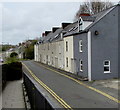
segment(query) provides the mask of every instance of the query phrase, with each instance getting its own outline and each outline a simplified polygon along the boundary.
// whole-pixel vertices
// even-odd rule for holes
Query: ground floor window
[[[82,73],[83,69],[83,62],[84,61],[80,60],[80,70]]]
[[[66,57],[66,67],[68,67],[68,57]]]
[[[109,60],[105,60],[104,63],[104,73],[110,73],[110,61]]]
[[[53,58],[52,56],[52,65],[54,65]]]

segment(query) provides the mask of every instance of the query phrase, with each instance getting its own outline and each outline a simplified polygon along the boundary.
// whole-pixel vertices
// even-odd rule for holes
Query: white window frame
[[[79,52],[83,52],[83,46],[82,42],[84,41],[80,40],[79,43]]]
[[[110,68],[111,70],[110,65],[111,67],[110,62],[110,60],[106,60],[103,62],[104,68],[107,67],[109,68],[109,71],[104,71],[104,73],[111,73]],[[105,65],[105,62],[108,62],[108,65]]]
[[[83,72],[83,62],[84,61],[80,60],[80,71]],[[81,62],[82,62],[82,63],[81,64]]]
[[[80,17],[78,20],[78,32],[82,31],[83,29],[83,27],[84,23],[82,18]]]

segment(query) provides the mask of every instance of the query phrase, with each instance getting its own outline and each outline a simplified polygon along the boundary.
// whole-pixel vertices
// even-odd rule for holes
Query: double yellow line
[[[84,83],[69,76],[54,70],[42,65],[38,63],[35,63],[47,69],[59,74],[68,78],[78,83],[83,86],[92,90],[104,96],[117,103],[120,103],[120,100],[119,100],[108,94],[93,87],[89,86],[88,85]]]
[[[23,63],[22,63],[24,67],[28,70],[31,75],[40,85],[52,95],[63,107],[70,110],[74,110],[61,98],[52,90],[39,79],[34,75],[36,74],[32,74],[34,73]]]

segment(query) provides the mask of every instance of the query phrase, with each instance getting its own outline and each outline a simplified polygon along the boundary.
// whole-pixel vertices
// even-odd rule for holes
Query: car
[[[1,58],[0,57],[0,62],[3,63],[5,61]]]

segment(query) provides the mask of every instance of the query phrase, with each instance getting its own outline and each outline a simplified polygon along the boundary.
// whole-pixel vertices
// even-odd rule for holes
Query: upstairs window
[[[59,43],[59,54],[61,54],[61,45]]]
[[[104,63],[104,73],[110,73],[110,61],[109,60],[105,60]]]
[[[83,52],[83,47],[82,40],[80,40],[79,43],[79,52]]]
[[[81,16],[78,20],[78,32],[82,31],[83,29],[83,24],[84,24],[82,19]]]
[[[66,41],[66,51],[68,51],[68,41]]]
[[[49,42],[48,44],[48,51],[49,49]]]

